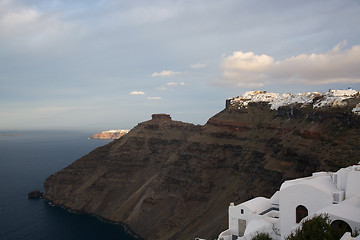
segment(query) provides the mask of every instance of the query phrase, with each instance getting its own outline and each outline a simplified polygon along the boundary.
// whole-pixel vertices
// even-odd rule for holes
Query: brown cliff
[[[211,118],[205,126],[199,126],[171,120],[170,116],[157,115],[151,120],[139,124],[125,136],[93,151],[62,170],[49,177],[44,184],[44,197],[56,204],[65,206],[74,210],[95,214],[110,220],[126,223],[135,232],[146,239],[190,239],[198,236],[206,238],[215,237],[227,226],[227,207],[230,202],[238,203],[256,196],[270,196],[287,179],[308,175],[315,171],[325,170],[334,170],[360,161],[360,120],[358,116],[351,113],[351,108],[335,108],[330,111],[320,108],[315,110],[309,107],[282,107],[274,111],[265,103],[253,103],[245,109],[232,109],[230,105],[225,109]]]

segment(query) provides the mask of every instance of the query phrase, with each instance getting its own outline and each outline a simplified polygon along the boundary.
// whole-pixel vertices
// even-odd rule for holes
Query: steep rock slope
[[[227,207],[230,202],[240,202],[256,196],[270,196],[284,180],[311,174],[315,171],[333,170],[360,161],[360,121],[359,116],[352,111],[360,101],[358,95],[341,100],[347,104],[314,108],[311,104],[306,105],[292,102],[272,109],[268,101],[250,101],[245,104],[236,100],[228,101],[225,109],[213,117],[203,127],[171,120],[168,115],[153,115],[153,119],[139,124],[125,136],[93,151],[62,170],[49,177],[44,184],[45,198],[57,204],[79,211],[95,214],[110,220],[126,223],[134,232],[147,239],[189,239],[198,236],[208,238],[217,236],[227,223]]]

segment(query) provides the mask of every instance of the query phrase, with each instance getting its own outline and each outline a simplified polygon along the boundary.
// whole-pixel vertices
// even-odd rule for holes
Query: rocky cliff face
[[[104,131],[100,133],[92,135],[92,136],[87,139],[118,139],[123,136],[129,132],[129,130],[107,130],[109,131]]]
[[[360,117],[352,111],[360,101],[358,94],[342,100],[347,104],[314,108],[312,104],[284,104],[273,110],[269,101],[248,101],[245,106],[236,99],[228,100],[225,109],[211,118],[203,127],[171,120],[168,116],[154,115],[152,120],[139,124],[125,136],[93,151],[62,170],[49,177],[44,184],[44,197],[56,204],[65,206],[74,210],[95,214],[110,220],[126,223],[135,232],[145,239],[190,239],[198,236],[206,238],[215,237],[227,226],[227,208],[230,202],[238,203],[257,196],[271,196],[284,180],[308,175],[315,171],[334,170],[360,161]]]

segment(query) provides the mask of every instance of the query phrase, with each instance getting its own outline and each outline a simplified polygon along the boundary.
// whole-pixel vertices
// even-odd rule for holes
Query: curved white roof
[[[326,193],[332,194],[339,191],[336,187],[331,178],[330,173],[329,174],[325,174],[317,175],[309,177],[302,178],[291,180],[286,181],[281,185],[280,190],[281,191],[285,189],[293,186],[302,185],[306,185],[311,186],[320,190]]]
[[[240,204],[241,206],[245,206],[246,207],[252,211],[256,211],[258,213],[262,212],[270,207],[271,207],[271,200],[267,198],[261,197],[255,197],[257,198],[252,199]]]

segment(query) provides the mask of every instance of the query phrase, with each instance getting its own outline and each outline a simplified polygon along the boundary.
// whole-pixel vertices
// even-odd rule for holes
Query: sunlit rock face
[[[44,197],[58,205],[62,205],[75,210],[98,215],[109,220],[126,223],[134,232],[146,239],[192,239],[198,236],[204,238],[215,238],[227,225],[227,210],[229,202],[240,203],[257,196],[270,197],[279,187],[284,180],[305,176],[317,171],[333,171],[360,161],[360,117],[352,110],[359,106],[360,99],[358,93],[343,97],[339,104],[317,105],[318,101],[330,97],[337,97],[336,92],[332,95],[311,93],[312,99],[280,105],[274,109],[269,101],[248,101],[255,98],[247,95],[226,101],[226,108],[211,118],[202,126],[172,120],[167,114],[153,115],[151,120],[139,124],[123,137],[93,151],[62,170],[49,177],[44,184]],[[247,99],[246,107],[242,102],[238,98]]]
[[[92,135],[89,139],[118,139],[123,136],[129,132],[129,130],[107,130],[109,131],[104,131],[100,133]]]

